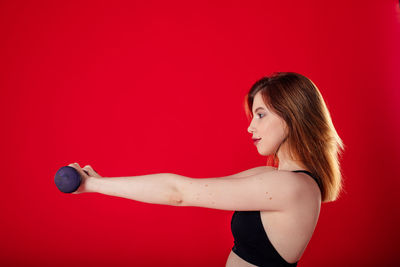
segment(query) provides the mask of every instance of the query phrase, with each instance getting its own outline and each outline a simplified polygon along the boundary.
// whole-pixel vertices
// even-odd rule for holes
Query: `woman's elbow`
[[[182,197],[182,193],[180,192],[178,184],[180,179],[185,178],[179,175],[175,174],[172,177],[172,188],[169,199],[168,200],[168,204],[172,206],[182,206],[183,201]]]

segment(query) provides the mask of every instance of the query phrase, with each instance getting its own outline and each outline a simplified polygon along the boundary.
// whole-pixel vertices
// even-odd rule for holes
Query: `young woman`
[[[170,173],[162,173],[130,177],[111,177],[107,179],[99,175],[88,165],[82,168],[76,163],[70,165],[79,171],[83,179],[81,186],[73,193],[94,192],[131,199],[143,202],[179,206],[192,206],[235,211],[232,217],[231,228],[235,243],[226,261],[226,267],[259,266],[296,266],[311,238],[318,220],[321,202],[336,201],[342,188],[342,183],[339,157],[345,148],[334,127],[327,107],[318,89],[312,81],[304,76],[293,72],[277,72],[268,77],[263,77],[254,84],[245,98],[245,110],[250,122],[248,129],[260,154],[269,157],[266,166],[256,167],[230,176],[214,178],[192,178]]]

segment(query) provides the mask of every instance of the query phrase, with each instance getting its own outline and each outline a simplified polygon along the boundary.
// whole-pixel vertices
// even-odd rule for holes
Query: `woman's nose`
[[[250,126],[248,128],[248,132],[251,133],[254,131],[252,126],[250,123]]]
[[[254,120],[253,118],[250,122],[248,129],[247,129],[249,133],[253,133],[255,130],[254,124]]]

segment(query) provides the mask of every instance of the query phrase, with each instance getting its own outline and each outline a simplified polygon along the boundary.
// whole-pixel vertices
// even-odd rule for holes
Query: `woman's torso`
[[[298,176],[303,176],[303,179],[310,179],[309,186],[307,189],[308,192],[304,192],[307,197],[303,197],[301,201],[292,206],[290,210],[280,211],[260,211],[260,216],[262,225],[269,240],[275,249],[284,260],[289,263],[293,263],[299,261],[312,236],[319,217],[321,198],[319,188],[313,179],[307,174],[302,172],[298,172]],[[244,260],[231,250],[226,263],[226,267],[239,267],[256,266]]]

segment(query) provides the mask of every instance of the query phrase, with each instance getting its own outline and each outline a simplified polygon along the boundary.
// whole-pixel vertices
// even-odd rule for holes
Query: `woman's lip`
[[[256,146],[258,143],[261,139],[262,138],[258,139],[254,139],[253,141]]]

